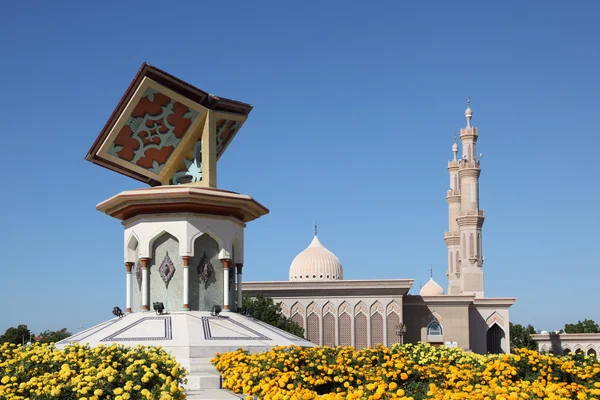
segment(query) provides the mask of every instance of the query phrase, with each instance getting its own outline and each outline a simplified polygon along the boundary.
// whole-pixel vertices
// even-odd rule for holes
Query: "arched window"
[[[434,320],[428,325],[427,330],[427,335],[430,336],[441,336],[443,333],[442,327],[437,320]]]

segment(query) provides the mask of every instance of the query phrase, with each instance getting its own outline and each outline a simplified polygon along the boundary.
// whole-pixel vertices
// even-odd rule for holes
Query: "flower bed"
[[[134,348],[114,345],[91,348],[79,345],[70,345],[59,351],[52,345],[40,344],[24,347],[4,343],[0,348],[0,399],[84,399],[88,400],[109,399],[121,400],[152,399],[185,399],[185,394],[181,385],[187,372],[177,363],[175,359],[160,348],[139,346]]]
[[[600,367],[598,359],[581,355],[570,357],[557,357],[522,349],[511,355],[480,355],[464,352],[460,349],[438,348],[426,344],[410,345],[401,346],[369,348],[357,352],[351,347],[330,348],[326,347],[305,348],[295,347],[279,347],[265,353],[251,355],[242,350],[230,353],[218,354],[212,361],[223,376],[223,387],[261,399],[389,399],[393,398],[414,399],[513,399],[560,398],[585,399],[600,398]]]

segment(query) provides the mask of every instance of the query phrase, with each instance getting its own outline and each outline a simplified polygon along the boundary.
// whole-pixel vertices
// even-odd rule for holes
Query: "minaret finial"
[[[317,224],[315,221],[314,228],[314,235],[317,236]]]
[[[430,277],[432,280],[433,274],[432,265],[430,263]]]
[[[472,112],[470,105],[470,98],[469,96],[467,102],[468,106],[467,109],[465,111],[465,115],[467,122],[467,128],[471,128],[471,124]]]
[[[456,161],[457,159],[458,149],[459,151],[458,145],[456,141],[457,137],[456,138],[456,134],[454,134],[454,143],[452,147],[453,155],[454,156],[453,160]]]

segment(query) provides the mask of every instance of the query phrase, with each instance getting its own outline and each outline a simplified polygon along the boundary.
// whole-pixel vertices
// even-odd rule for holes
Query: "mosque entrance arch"
[[[499,354],[504,353],[502,346],[505,338],[505,334],[502,328],[498,324],[494,323],[488,330],[486,335],[487,343],[487,353],[495,354]]]

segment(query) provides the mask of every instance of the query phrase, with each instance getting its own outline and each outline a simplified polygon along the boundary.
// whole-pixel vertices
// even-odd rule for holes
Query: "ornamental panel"
[[[367,318],[365,314],[361,313],[355,316],[355,349],[358,350],[364,349],[368,346],[367,325]]]
[[[387,319],[387,345],[390,346],[393,344],[401,342],[401,337],[398,335],[400,323],[400,319],[398,314],[393,312],[388,314]]]
[[[348,313],[344,312],[344,313],[340,315],[338,320],[339,324],[339,346],[352,346],[351,325],[351,318]]]
[[[107,153],[158,175],[171,156],[194,121],[198,117],[199,113],[153,88],[148,87],[108,149]]]
[[[333,313],[327,313],[323,318],[323,346],[335,347],[335,318]]]
[[[380,313],[376,313],[371,316],[370,326],[371,324],[371,346],[375,347],[378,344],[384,344],[383,318]]]
[[[307,321],[307,339],[311,342],[318,345],[320,344],[319,337],[319,318],[314,312],[308,316]]]

